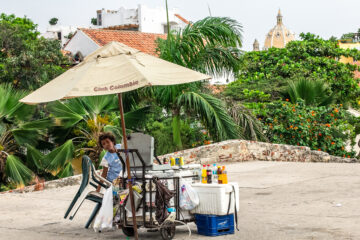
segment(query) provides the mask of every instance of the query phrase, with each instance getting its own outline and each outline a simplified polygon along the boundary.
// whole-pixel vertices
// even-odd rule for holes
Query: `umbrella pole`
[[[135,209],[133,193],[131,178],[130,166],[128,154],[126,154],[126,166],[128,182],[129,192],[130,198],[131,208],[133,219],[134,236],[136,240],[138,239],[138,235],[136,219]],[[128,148],[127,143],[126,133],[126,130],[124,116],[123,108],[122,95],[120,92],[118,95],[119,107],[121,119],[121,124],[123,136],[123,140],[125,152]]]

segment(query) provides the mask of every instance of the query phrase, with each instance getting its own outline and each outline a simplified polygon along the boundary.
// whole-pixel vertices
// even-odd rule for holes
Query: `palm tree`
[[[242,46],[241,38],[242,26],[234,20],[229,18],[208,17],[204,19],[188,25],[181,31],[169,33],[167,40],[161,39],[158,40],[158,51],[161,58],[185,67],[215,76],[221,76],[227,73],[238,71],[241,52],[238,48]],[[236,124],[228,114],[225,105],[221,100],[214,97],[201,91],[203,83],[193,83],[181,85],[157,87],[153,89],[154,99],[161,106],[169,113],[173,120],[172,124],[173,128],[173,140],[180,150],[182,147],[180,132],[180,118],[183,113],[191,113],[196,115],[200,118],[215,140],[221,140],[240,137],[240,133]]]
[[[50,120],[33,120],[33,118],[35,107],[18,102],[22,98],[28,93],[14,89],[8,84],[5,85],[0,85],[0,168],[0,183],[10,182],[19,185],[24,185],[34,177],[34,174],[28,166],[28,162],[25,157],[25,154],[27,150],[26,146],[36,146],[45,134],[45,130],[50,124]]]
[[[238,126],[240,126],[241,132],[244,138],[244,139],[256,141],[268,141],[267,137],[264,135],[264,131],[261,124],[252,113],[250,110],[240,104],[233,101],[228,101],[227,104],[229,111],[229,113],[235,121]]]
[[[121,138],[120,117],[117,113],[118,109],[116,96],[112,95],[107,95],[103,96],[99,96],[76,98],[64,101],[59,101],[49,104],[47,108],[50,112],[55,121],[57,127],[53,132],[55,143],[64,143],[42,158],[47,162],[47,170],[52,171],[58,176],[67,176],[72,174],[72,169],[71,165],[73,158],[78,158],[85,154],[89,155],[96,165],[100,164],[102,149],[98,143],[98,138],[101,132],[106,131],[112,131],[119,141]],[[146,120],[145,115],[150,111],[148,106],[139,107],[134,104],[136,100],[133,93],[130,98],[129,94],[124,97],[128,103],[124,117],[128,129],[135,129],[139,123]]]
[[[296,81],[290,81],[287,89],[286,93],[289,97],[291,102],[295,104],[298,99],[302,99],[306,105],[321,106],[327,106],[333,103],[335,99],[335,97],[331,92],[328,86],[321,80],[317,80],[302,78]]]

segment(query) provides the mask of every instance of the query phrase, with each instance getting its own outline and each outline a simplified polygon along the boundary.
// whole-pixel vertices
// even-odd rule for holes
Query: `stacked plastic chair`
[[[107,188],[111,186],[111,182],[110,182],[102,177],[97,173],[95,168],[91,161],[91,160],[88,156],[84,155],[82,159],[82,181],[78,190],[75,196],[66,212],[64,217],[65,219],[70,215],[69,219],[72,220],[75,216],[80,207],[85,199],[92,201],[96,203],[96,205],[85,226],[85,228],[88,228],[94,219],[101,207],[102,202],[103,194],[99,193],[100,192],[95,191],[99,184],[102,187]]]

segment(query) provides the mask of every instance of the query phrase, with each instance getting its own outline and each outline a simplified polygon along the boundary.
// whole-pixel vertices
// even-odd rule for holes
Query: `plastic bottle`
[[[182,157],[180,157],[179,164],[180,166],[184,166],[184,158]]]
[[[201,170],[202,174],[201,175],[202,179],[201,183],[206,184],[207,182],[207,172],[206,165],[203,165],[202,172]]]
[[[218,184],[222,184],[222,173],[221,168],[219,165],[217,169],[218,180]]]
[[[179,166],[180,164],[180,158],[176,157],[178,158],[175,158],[175,165]]]
[[[225,166],[222,166],[222,183],[224,184],[228,184],[227,171],[225,170]]]
[[[208,164],[207,167],[207,183],[210,184],[212,183],[212,170],[210,166],[210,164]]]
[[[171,157],[170,160],[170,164],[171,166],[175,166],[175,161],[174,157]]]
[[[216,164],[213,164],[212,173],[213,173],[212,176],[213,177],[212,182],[213,184],[218,183],[218,179],[217,170]]]

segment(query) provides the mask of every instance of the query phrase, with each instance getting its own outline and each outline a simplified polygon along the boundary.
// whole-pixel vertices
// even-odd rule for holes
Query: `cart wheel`
[[[122,227],[122,230],[125,235],[130,237],[134,236],[134,228],[132,227]]]
[[[176,228],[175,223],[171,222],[166,222],[168,223],[164,223],[162,227],[160,229],[160,233],[163,240],[170,240],[174,238],[175,234],[175,232]]]

